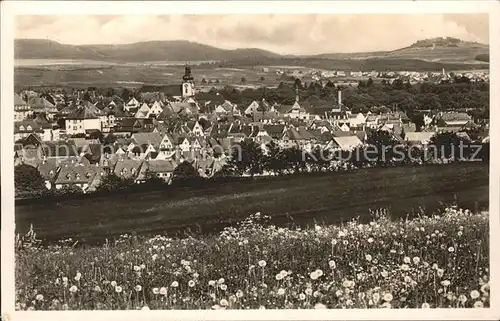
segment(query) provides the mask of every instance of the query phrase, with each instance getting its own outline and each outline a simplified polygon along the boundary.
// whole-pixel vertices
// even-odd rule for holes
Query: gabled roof
[[[93,107],[90,106],[89,107],[87,103],[86,106],[80,106],[70,114],[64,118],[69,119],[76,119],[80,120],[87,119],[94,119],[99,117],[100,113],[100,111],[93,105],[92,104]]]
[[[435,132],[407,132],[404,139],[405,141],[423,143],[427,143],[435,134]]]
[[[173,160],[150,160],[146,162],[145,163],[146,169],[153,173],[159,173],[172,172],[174,171],[178,164]]]
[[[80,184],[89,183],[99,168],[95,166],[89,165],[78,164],[73,166],[69,165],[65,165],[61,167],[58,174],[56,179],[55,184]]]
[[[114,170],[115,175],[122,177],[128,178],[132,178],[138,175],[140,169],[143,163],[143,161],[141,160],[129,159],[119,159],[116,163]]]
[[[28,104],[34,109],[41,111],[51,112],[55,112],[57,110],[55,106],[46,99],[45,98],[37,97],[33,96],[29,98]]]
[[[163,135],[159,133],[150,132],[152,133],[134,133],[131,138],[132,138],[135,143],[140,146],[152,144],[155,147],[159,146],[162,140],[163,140]]]
[[[333,137],[333,141],[335,142],[337,146],[344,150],[350,150],[356,147],[357,146],[362,144],[361,140],[356,136],[345,136],[341,137]]]
[[[450,112],[448,113],[444,113],[436,118],[441,119],[445,121],[469,121],[473,118],[466,113],[460,112]]]
[[[265,131],[269,134],[269,136],[275,139],[280,139],[286,128],[286,126],[282,124],[277,124],[275,125],[264,125],[263,127]]]

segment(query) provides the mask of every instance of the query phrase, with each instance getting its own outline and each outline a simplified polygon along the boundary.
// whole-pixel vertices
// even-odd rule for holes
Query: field
[[[160,235],[147,239],[123,236],[119,241],[99,247],[74,247],[71,242],[61,246],[40,249],[31,235],[26,236],[27,242],[16,249],[16,310],[22,310],[215,309],[301,309],[352,308],[481,308],[490,306],[489,263],[489,216],[487,212],[477,213],[448,208],[437,216],[424,216],[408,220],[389,221],[386,210],[373,211],[372,221],[367,225],[352,221],[340,226],[319,225],[306,229],[268,226],[260,224],[267,218],[258,213],[249,217],[238,227],[225,230],[217,236],[195,238],[173,239]]]
[[[112,239],[121,234],[135,232],[139,234],[149,234],[166,233],[172,236],[182,235],[186,232],[197,234],[213,233],[242,220],[252,213],[261,212],[271,215],[271,223],[283,226],[290,223],[300,226],[306,226],[318,222],[337,224],[359,216],[362,221],[369,220],[368,212],[369,208],[390,207],[391,216],[398,217],[419,213],[422,206],[426,212],[434,212],[439,202],[452,203],[456,195],[459,206],[473,210],[476,200],[480,208],[487,208],[489,201],[489,172],[487,163],[460,163],[448,165],[425,165],[427,166],[364,169],[352,172],[325,174],[321,176],[304,176],[267,180],[226,184],[201,190],[171,190],[129,195],[100,196],[90,199],[70,200],[48,203],[16,204],[16,232],[25,233],[32,222],[39,238],[51,241],[71,237],[82,243],[102,242],[106,238]]]

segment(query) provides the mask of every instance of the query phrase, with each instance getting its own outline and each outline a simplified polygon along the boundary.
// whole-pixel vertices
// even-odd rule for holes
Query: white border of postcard
[[[121,320],[277,320],[328,320],[347,319],[388,320],[392,319],[407,320],[441,319],[448,320],[489,320],[500,319],[500,300],[499,288],[500,282],[500,253],[494,245],[500,244],[499,204],[500,194],[499,189],[500,165],[498,152],[491,158],[490,169],[490,231],[491,307],[487,309],[432,309],[392,310],[282,310],[250,311],[246,310],[222,311],[112,311],[101,312],[93,311],[29,312],[15,311],[14,306],[15,295],[14,280],[14,197],[13,174],[13,109],[9,107],[13,105],[13,16],[21,14],[53,15],[72,14],[111,14],[115,15],[132,14],[191,14],[224,13],[228,14],[287,13],[293,14],[318,13],[373,13],[482,13],[490,13],[490,75],[491,135],[491,144],[500,142],[500,116],[499,112],[500,102],[500,2],[496,1],[307,1],[183,1],[148,2],[144,1],[2,1],[1,6],[1,99],[2,139],[1,146],[2,182],[1,261],[1,304],[2,318],[6,320],[105,320],[114,318]]]

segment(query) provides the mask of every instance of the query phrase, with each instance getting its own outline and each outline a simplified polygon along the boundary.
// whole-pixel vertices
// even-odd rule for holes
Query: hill
[[[186,41],[155,41],[141,42],[129,44],[111,45],[66,45],[51,40],[31,39],[15,39],[15,59],[55,59],[92,60],[112,62],[137,62],[160,61],[185,61],[236,60],[248,58],[257,58],[264,57],[268,58],[279,57],[280,55],[264,50],[252,48],[247,48],[231,50],[222,49],[202,44]]]
[[[427,61],[447,63],[471,63],[477,61],[487,61],[484,57],[489,56],[489,45],[473,42],[463,41],[459,39],[450,37],[442,38],[436,38],[420,40],[407,47],[391,51],[368,52],[362,53],[330,53],[318,55],[314,57],[332,59],[344,59],[348,58],[353,59],[390,58],[397,59],[417,59]],[[478,54],[481,59],[478,59]]]

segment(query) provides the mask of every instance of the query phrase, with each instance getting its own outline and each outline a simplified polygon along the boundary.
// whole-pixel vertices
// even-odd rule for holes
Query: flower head
[[[261,259],[258,263],[260,267],[265,267],[266,265],[266,261],[262,260]]]
[[[172,285],[170,286],[175,288],[179,286],[179,283],[176,281],[174,281],[170,284]]]
[[[115,290],[117,293],[121,293],[123,289],[122,288],[121,286],[117,286],[116,285]]]
[[[470,295],[472,299],[475,299],[479,298],[480,294],[479,291],[475,290],[474,290],[470,292]]]

